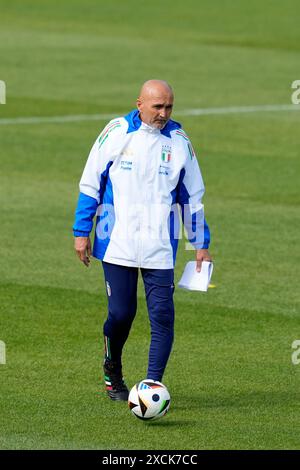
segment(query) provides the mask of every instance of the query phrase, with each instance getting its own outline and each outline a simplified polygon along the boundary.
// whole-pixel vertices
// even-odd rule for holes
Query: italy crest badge
[[[171,158],[171,147],[167,145],[163,145],[162,148],[162,152],[161,157],[162,161],[166,163],[170,162]]]

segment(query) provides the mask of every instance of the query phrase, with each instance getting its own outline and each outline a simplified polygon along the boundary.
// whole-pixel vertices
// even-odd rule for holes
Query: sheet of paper
[[[213,270],[213,263],[208,261],[203,261],[202,264],[201,271],[199,272],[196,271],[196,261],[191,261],[187,263],[182,276],[178,284],[178,287],[183,288],[190,290],[204,291],[205,293],[207,290],[209,285]]]

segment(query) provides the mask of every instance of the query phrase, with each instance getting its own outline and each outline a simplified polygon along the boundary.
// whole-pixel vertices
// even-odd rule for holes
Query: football
[[[129,407],[133,415],[142,420],[154,420],[163,417],[169,409],[170,403],[170,395],[166,387],[161,382],[148,379],[146,379],[134,385],[129,393],[128,402]]]

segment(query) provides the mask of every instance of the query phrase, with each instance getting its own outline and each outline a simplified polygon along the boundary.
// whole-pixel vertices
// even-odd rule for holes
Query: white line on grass
[[[234,113],[238,114],[243,113],[271,112],[286,111],[300,111],[300,106],[292,104],[290,105],[269,105],[247,106],[224,107],[216,108],[188,109],[175,113],[181,116],[191,116],[208,115],[229,114]]]
[[[268,105],[246,106],[225,107],[189,109],[174,112],[174,116],[192,116],[230,114],[251,113],[268,112],[291,111],[300,111],[300,105],[290,104],[292,105]],[[0,118],[0,125],[23,124],[61,123],[91,121],[109,120],[119,116],[116,114],[79,114],[77,115],[71,115],[42,117],[26,117],[4,118]]]

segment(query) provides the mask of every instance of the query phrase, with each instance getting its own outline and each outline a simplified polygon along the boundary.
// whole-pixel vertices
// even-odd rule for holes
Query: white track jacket
[[[88,236],[92,230],[95,214],[96,219],[93,256],[106,262],[119,265],[155,269],[174,269],[178,240],[184,236],[182,221],[186,230],[186,236],[195,249],[208,248],[210,241],[210,232],[204,217],[202,199],[204,192],[204,186],[198,163],[189,139],[179,123],[169,120],[163,129],[152,128],[141,121],[138,111],[134,110],[124,117],[113,119],[104,129],[92,147],[80,181],[80,192],[73,229],[75,236]]]

